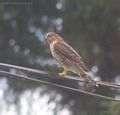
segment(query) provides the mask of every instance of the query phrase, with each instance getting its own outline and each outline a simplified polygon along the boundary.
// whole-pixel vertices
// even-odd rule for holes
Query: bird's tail
[[[88,81],[92,81],[92,79],[90,75],[89,76],[89,71],[84,69],[79,66],[79,76],[87,81],[88,79]]]
[[[84,72],[84,75],[83,73],[82,77],[84,80],[84,88],[85,90],[94,92],[95,91],[97,86],[96,81],[93,80],[91,76],[88,72]]]
[[[87,81],[89,82],[94,81],[90,75],[89,72],[84,71],[82,75],[82,79],[83,78]]]

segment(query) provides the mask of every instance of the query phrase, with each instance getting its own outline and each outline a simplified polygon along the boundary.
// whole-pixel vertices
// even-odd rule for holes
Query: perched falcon
[[[81,59],[80,55],[69,45],[64,41],[62,37],[57,34],[53,32],[50,32],[46,34],[46,39],[48,44],[49,44],[52,55],[56,60],[64,69],[65,70],[61,73],[60,74],[61,76],[65,76],[69,70],[70,71],[73,72],[79,75],[80,77],[85,78],[88,80],[92,80],[91,79],[88,75],[88,70],[85,65]]]

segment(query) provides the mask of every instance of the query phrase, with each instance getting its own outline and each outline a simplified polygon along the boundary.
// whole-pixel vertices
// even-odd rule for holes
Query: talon
[[[67,70],[65,68],[62,73],[59,73],[60,76],[66,76],[67,74]]]

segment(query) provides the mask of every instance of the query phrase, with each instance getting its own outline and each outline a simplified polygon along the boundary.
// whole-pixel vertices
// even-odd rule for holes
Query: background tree
[[[80,52],[89,68],[96,67],[99,69],[97,75],[101,77],[104,80],[110,81],[114,81],[119,75],[120,69],[120,60],[119,62],[120,55],[119,51],[120,47],[120,39],[119,41],[120,33],[120,4],[119,0],[108,0],[110,1],[101,0],[40,0],[23,1],[15,0],[11,1],[5,0],[0,2],[0,62],[8,63],[23,66],[35,68],[42,70],[54,72],[57,71],[56,67],[57,65],[50,55],[48,49],[45,45],[44,34],[49,31],[54,31],[64,36],[65,40]],[[5,97],[7,97],[9,93],[10,89],[14,89],[13,92],[17,94],[15,100],[18,112],[20,115],[19,103],[18,98],[22,93],[28,89],[35,89],[39,87],[44,90],[41,92],[50,96],[48,103],[51,101],[57,102],[54,110],[54,114],[58,113],[61,109],[65,108],[69,108],[72,112],[73,115],[90,115],[101,115],[110,113],[113,115],[112,109],[109,109],[109,103],[114,109],[114,105],[116,109],[116,115],[117,115],[117,110],[119,110],[119,107],[113,104],[83,95],[53,87],[43,87],[43,85],[36,84],[32,82],[23,80],[21,81],[17,79],[13,80],[9,78],[8,83],[10,86],[9,90],[6,90]],[[58,103],[55,98],[58,94],[62,95],[62,98]],[[107,89],[100,89],[100,91],[107,94],[112,93]],[[54,92],[52,96],[49,93]],[[22,86],[20,85],[22,81]]]

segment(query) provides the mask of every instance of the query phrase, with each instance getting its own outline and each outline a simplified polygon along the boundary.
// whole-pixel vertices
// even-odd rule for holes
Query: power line
[[[28,71],[26,72],[31,72],[44,75],[49,75],[48,72],[35,69],[23,67],[9,64],[1,63],[0,62],[0,67],[1,69],[5,68],[9,69],[8,68],[10,69],[11,68],[19,70]],[[120,90],[120,85],[114,83],[101,81],[96,81],[96,85],[100,86],[98,85],[105,86],[115,88],[119,88]],[[70,77],[65,77],[65,79],[70,79],[75,81],[84,82],[84,79],[77,78],[69,76]]]
[[[87,91],[81,90],[83,89],[78,89],[66,86],[51,82],[45,81],[38,79],[28,77],[25,75],[21,75],[15,74],[8,72],[4,71],[0,71],[0,76],[3,76],[13,78],[23,78],[31,81],[38,82],[44,84],[53,86],[65,89],[72,91],[75,91],[76,92],[85,94],[93,96],[97,98],[100,98],[113,101],[120,101],[120,100],[110,97],[105,96],[98,94],[92,93]]]
[[[49,74],[47,72],[40,70],[30,68],[18,66],[4,63],[0,63],[0,69],[1,69],[5,68],[3,67],[11,69],[14,68],[12,69],[17,69],[31,72],[42,74]]]

